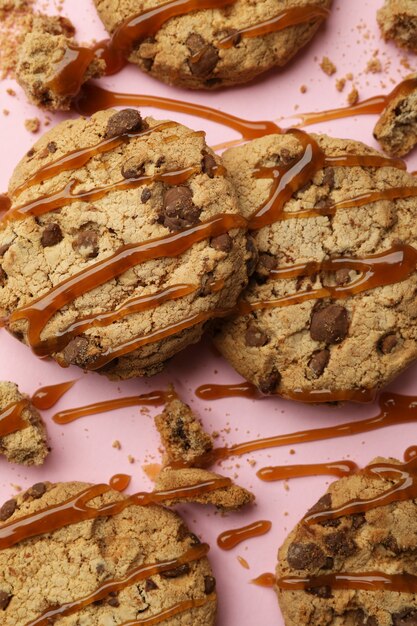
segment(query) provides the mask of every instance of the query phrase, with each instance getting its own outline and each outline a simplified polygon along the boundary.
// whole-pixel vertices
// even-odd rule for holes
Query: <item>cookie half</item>
[[[125,45],[130,35],[128,31],[135,23],[141,27],[132,49],[128,47],[126,52],[130,61],[138,65],[142,70],[167,83],[194,89],[212,89],[246,82],[275,66],[283,66],[304,46],[309,42],[327,16],[332,0],[266,0],[255,3],[251,0],[215,0],[202,3],[202,10],[195,10],[199,3],[180,3],[136,2],[129,0],[94,0],[98,13],[108,31],[117,38],[118,42]]]
[[[215,339],[217,347],[241,375],[258,386],[261,391],[304,401],[370,400],[376,392],[417,357],[416,294],[417,284],[417,180],[405,171],[403,162],[386,158],[362,143],[292,131],[285,134],[265,137],[225,152],[224,162],[238,191],[242,210],[247,219],[259,252],[259,262],[239,305],[239,314],[223,325]]]
[[[151,623],[206,626],[214,625],[216,610],[215,580],[206,556],[207,546],[188,530],[177,514],[159,506],[128,506],[121,512],[111,513],[112,508],[123,507],[126,497],[108,488],[72,482],[56,484],[42,483],[33,486],[29,491],[5,503],[0,509],[0,530],[2,535],[0,597],[3,626],[17,626],[23,624],[47,622],[82,623],[97,626],[105,624],[119,625],[149,619]],[[5,540],[6,531],[11,528],[20,529],[12,541]],[[92,510],[91,519],[78,520],[88,507]],[[94,510],[106,506],[110,513],[94,516]],[[62,515],[63,502],[67,513]],[[61,516],[55,514],[61,507]]]
[[[377,17],[378,22],[382,35],[385,40],[392,40],[399,46],[417,52],[417,7],[414,0],[385,0],[385,4],[378,10]]]
[[[105,371],[110,377],[123,378],[153,374],[161,369],[164,362],[186,346],[200,338],[205,327],[215,318],[229,313],[247,280],[246,263],[253,254],[246,249],[245,220],[240,216],[235,191],[219,159],[206,145],[204,135],[170,121],[143,120],[137,110],[97,112],[91,119],[68,120],[58,125],[38,141],[17,167],[10,183],[11,210],[5,215],[0,227],[0,309],[8,328],[15,336],[29,344],[38,356],[52,355],[62,366],[74,364],[86,369]]]
[[[361,472],[341,479],[331,485],[326,493],[291,532],[280,549],[277,570],[277,593],[286,626],[413,626],[417,617],[417,594],[412,591],[407,574],[415,579],[417,572],[414,555],[417,548],[417,508],[414,500],[404,500],[404,492],[399,496],[404,501],[395,501],[383,506],[361,505],[356,513],[308,522],[310,515],[329,512],[353,502],[382,498],[409,469],[394,459],[377,458]],[[386,581],[387,589],[376,588],[382,579]],[[304,580],[304,588],[298,589],[300,579]],[[294,588],[288,588],[289,578]]]

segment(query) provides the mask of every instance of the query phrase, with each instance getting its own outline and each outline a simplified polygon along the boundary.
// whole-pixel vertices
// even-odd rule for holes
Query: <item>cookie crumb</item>
[[[366,70],[367,73],[373,73],[373,74],[382,72],[382,66],[381,61],[377,58],[375,57],[368,61],[368,62]]]
[[[12,97],[15,97],[16,96],[16,92],[11,88],[8,88],[6,91],[6,93]]]
[[[354,86],[348,96],[347,101],[350,106],[354,105],[358,102],[359,98],[359,93],[358,91]]]
[[[305,93],[307,92],[307,86],[304,84],[300,86],[300,92],[304,94]]]
[[[136,460],[133,456],[129,454],[127,458],[128,458],[128,462],[131,464],[134,464]]]
[[[324,56],[320,64],[320,68],[321,68],[323,72],[329,76],[331,76],[336,73],[337,69],[334,63],[326,56]]]
[[[35,134],[39,131],[40,127],[40,122],[39,118],[30,118],[25,120],[24,124],[27,131]]]
[[[119,450],[120,450],[122,446],[121,445],[120,441],[119,440],[115,440],[114,442],[113,440],[112,447]]]
[[[2,111],[4,116],[8,116],[10,113],[11,112],[7,109],[3,109],[3,111]]]
[[[344,78],[339,78],[341,79],[337,79],[335,84],[336,86],[337,91],[341,92],[344,90],[346,83],[346,79]]]

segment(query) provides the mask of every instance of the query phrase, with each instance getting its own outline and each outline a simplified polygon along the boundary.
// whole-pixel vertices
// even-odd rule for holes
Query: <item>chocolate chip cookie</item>
[[[309,42],[327,16],[332,0],[265,0],[259,3],[248,0],[213,0],[204,2],[200,9],[197,3],[183,3],[152,1],[140,2],[129,0],[94,0],[97,10],[106,28],[113,36],[115,46],[119,45],[132,63],[137,64],[142,70],[167,83],[194,89],[213,89],[246,82],[275,66],[284,66],[304,46]],[[127,44],[133,38],[132,45]]]
[[[377,499],[393,488],[393,481],[400,480],[404,465],[392,459],[378,458],[362,471],[333,483],[325,494],[288,536],[278,553],[277,580],[277,593],[286,626],[411,626],[417,622],[417,594],[405,586],[407,574],[415,577],[417,573],[414,556],[417,545],[417,512],[415,500],[395,501],[384,506],[367,506],[368,510],[309,523],[309,516],[318,512],[333,510],[343,506],[348,502]],[[370,581],[385,578],[389,582],[397,577],[398,591],[374,588],[355,588],[346,579],[346,574],[360,582],[361,577]],[[294,585],[290,590],[284,583],[292,577]],[[303,589],[294,586],[301,578],[305,580]],[[339,585],[334,584],[336,575],[339,579]]]
[[[407,154],[414,148],[417,143],[417,74],[412,74],[396,88],[389,98],[388,104],[382,113],[374,129],[374,137],[380,144],[384,151],[393,156],[397,156],[401,157]]]
[[[417,8],[415,0],[385,0],[385,4],[378,10],[377,16],[378,22],[382,35],[385,40],[393,40],[398,46],[417,52]]]
[[[104,485],[96,486],[73,482],[59,484],[39,483],[18,497],[5,503],[0,509],[0,528],[2,532],[0,602],[3,626],[42,623],[80,623],[92,625],[138,623],[149,619],[151,623],[208,626],[215,624],[216,607],[215,580],[206,556],[208,547],[190,532],[177,514],[160,506],[138,506],[127,501],[126,497]],[[6,529],[18,529],[13,537],[5,535]],[[105,507],[107,511],[98,513],[97,509]],[[64,515],[61,509],[66,502]]]
[[[51,355],[64,367],[73,364],[121,379],[156,373],[163,367],[163,363],[186,346],[199,340],[205,327],[215,318],[229,314],[247,280],[247,267],[254,252],[247,249],[245,220],[241,217],[234,189],[220,160],[206,145],[203,133],[193,131],[174,122],[143,119],[136,109],[100,112],[89,119],[68,120],[58,125],[37,142],[17,167],[9,186],[12,208],[4,217],[0,230],[0,310],[9,331],[26,343],[40,356]]]
[[[239,304],[238,315],[223,324],[215,338],[217,347],[241,375],[257,385],[262,392],[310,402],[371,399],[375,392],[417,357],[416,294],[417,228],[417,180],[405,171],[403,162],[386,158],[362,143],[291,131],[281,135],[271,135],[227,151],[222,157],[239,193],[242,212],[247,217],[259,254],[259,260],[250,283]]]

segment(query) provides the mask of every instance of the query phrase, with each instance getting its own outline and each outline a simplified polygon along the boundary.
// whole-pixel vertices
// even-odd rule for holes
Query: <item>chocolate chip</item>
[[[217,166],[217,164],[215,158],[210,154],[205,154],[203,157],[201,164],[202,170],[205,174],[206,173],[209,178],[214,178],[215,173]]]
[[[312,313],[310,325],[310,334],[313,340],[333,344],[341,342],[347,335],[349,326],[348,313],[346,309],[340,305],[331,304],[321,308],[315,308]]]
[[[104,563],[99,563],[98,565],[97,563],[96,570],[97,574],[101,575],[102,574],[103,574],[105,570],[105,567]]]
[[[323,373],[329,361],[330,355],[330,350],[324,349],[313,353],[308,365],[316,378],[320,377]]]
[[[217,49],[212,45],[207,43],[202,36],[195,33],[191,33],[186,40],[186,44],[193,55],[188,60],[188,65],[192,74],[201,77],[208,77],[212,72],[218,63],[219,57]]]
[[[201,282],[201,286],[199,292],[200,295],[204,297],[213,293],[213,287],[215,283],[212,271],[202,276]]]
[[[232,28],[226,28],[216,33],[216,37],[220,39],[230,38],[231,43],[232,42],[233,46],[237,46],[241,41],[242,37],[241,33],[236,29]]]
[[[143,161],[139,163],[135,157],[134,157],[129,159],[126,163],[122,165],[121,171],[122,175],[125,179],[134,179],[139,177],[144,174],[144,165]]]
[[[322,586],[318,587],[312,587],[306,588],[306,592],[321,598],[323,598],[327,599],[332,597],[332,591],[330,586]]]
[[[307,515],[309,515],[317,512],[326,511],[330,509],[331,509],[332,504],[331,499],[331,495],[328,493],[323,496],[308,510]]]
[[[386,549],[391,552],[397,555],[401,553],[401,550],[395,538],[390,534],[388,537],[381,541],[381,545]]]
[[[46,493],[47,489],[45,483],[40,482],[35,484],[29,489],[29,495],[35,499],[39,499],[40,498]]]
[[[116,608],[120,606],[120,604],[119,600],[117,596],[117,592],[110,592],[106,603],[112,607]]]
[[[408,608],[400,612],[392,615],[393,626],[417,626],[417,609],[413,608]]]
[[[47,150],[51,153],[55,153],[57,150],[57,144],[54,142],[49,142],[47,145]]]
[[[35,149],[33,148],[31,148],[26,154],[28,158],[29,158],[33,157],[35,153]]]
[[[5,610],[8,606],[12,598],[12,596],[7,593],[3,591],[0,591],[0,610]]]
[[[146,579],[145,584],[145,591],[148,592],[158,589],[158,585],[151,579]]]
[[[84,256],[88,258],[95,258],[98,254],[99,250],[98,245],[98,234],[94,230],[90,229],[86,229],[79,232],[72,244],[73,249],[77,251]]]
[[[204,591],[206,595],[213,593],[216,587],[216,579],[212,576],[208,576],[208,575],[204,577]]]
[[[350,556],[356,552],[357,547],[353,540],[351,539],[346,531],[341,530],[329,534],[324,537],[324,542],[326,546],[331,553],[336,556],[341,556],[346,557]]]
[[[146,203],[151,197],[152,194],[151,193],[150,189],[146,188],[145,187],[142,191],[141,196],[141,201],[142,203]]]
[[[350,282],[350,273],[348,269],[344,268],[345,269],[340,269],[335,272],[335,281],[338,286],[344,285]]]
[[[260,347],[265,345],[268,343],[269,339],[266,333],[259,329],[255,324],[251,324],[246,330],[245,339],[246,345],[250,347]]]
[[[229,234],[225,232],[225,234],[220,235],[211,239],[210,245],[215,249],[226,253],[230,252],[233,246],[233,241]]]
[[[2,286],[6,283],[7,279],[7,275],[5,271],[0,266],[0,285]]]
[[[190,566],[187,562],[171,570],[166,571],[160,574],[162,578],[169,578],[167,579],[175,578],[188,574],[190,571]]]
[[[59,243],[63,239],[63,235],[60,226],[56,223],[49,223],[45,228],[42,234],[41,239],[41,245],[45,248],[54,246]]]
[[[258,386],[262,393],[266,394],[266,395],[275,393],[276,389],[279,384],[281,380],[281,374],[274,368],[269,374],[264,377],[259,381]]]
[[[66,363],[71,364],[81,364],[84,362],[89,343],[85,337],[76,337],[70,341],[63,351],[63,356]]]
[[[246,248],[249,255],[246,262],[247,273],[249,277],[253,274],[258,264],[259,257],[258,256],[258,251],[253,238],[248,234],[246,242]]]
[[[260,265],[267,270],[272,270],[276,268],[277,266],[277,258],[272,255],[268,253],[261,253],[259,256],[259,265]]]
[[[201,209],[195,206],[192,200],[192,192],[188,187],[182,186],[169,188],[165,193],[163,200],[163,211],[157,221],[172,231],[176,231],[191,227],[199,223],[199,217],[201,213]]]
[[[364,513],[359,513],[352,516],[352,528],[356,530],[358,529],[365,524],[366,520],[365,515]]]
[[[302,543],[294,542],[290,544],[287,555],[288,564],[294,569],[301,570],[312,568],[321,568],[325,563],[326,559],[325,555],[319,546],[314,543]]]
[[[11,243],[7,244],[5,244],[1,246],[0,247],[0,257],[3,257],[6,252],[7,252],[11,245]]]
[[[143,127],[143,121],[139,112],[134,109],[124,109],[113,114],[108,120],[105,135],[108,138],[119,136],[126,133],[130,133],[139,132]]]
[[[0,509],[0,519],[1,521],[5,521],[11,517],[15,511],[17,507],[17,503],[15,499],[10,499],[4,503]]]
[[[335,181],[335,173],[333,168],[325,168],[324,170],[324,174],[322,183],[323,185],[327,185],[330,189],[331,191],[334,187]]]
[[[388,354],[392,352],[398,344],[398,337],[392,333],[385,336],[379,340],[378,345],[379,350],[384,354]]]

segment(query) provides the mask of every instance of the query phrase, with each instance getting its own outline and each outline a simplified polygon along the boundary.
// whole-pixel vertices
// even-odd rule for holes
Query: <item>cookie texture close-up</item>
[[[382,36],[386,40],[393,40],[398,46],[417,52],[417,6],[415,0],[385,0],[385,4],[378,10],[377,17]]]
[[[417,620],[417,595],[407,583],[407,575],[416,576],[417,572],[414,556],[417,546],[417,508],[413,499],[397,501],[381,506],[371,503],[393,489],[393,481],[407,474],[408,468],[394,459],[377,458],[363,470],[333,483],[325,494],[290,533],[279,550],[277,570],[277,593],[286,626],[412,626]],[[326,513],[344,506],[351,501],[358,502],[365,499],[367,504],[358,507],[358,512],[328,519]],[[339,573],[339,581],[343,574],[353,579],[368,578],[369,586],[368,590],[356,588],[347,581],[336,588],[331,585]],[[399,577],[398,589],[372,588],[371,579],[376,584],[385,576],[388,581]],[[284,583],[290,579],[296,584],[298,579],[305,579],[305,589],[290,589]],[[325,512],[323,519],[309,520],[309,515]]]
[[[213,318],[228,314],[247,281],[247,269],[253,252],[247,250],[245,223],[240,215],[235,192],[219,159],[206,145],[204,135],[173,122],[161,122],[148,118],[144,121],[136,110],[98,112],[90,119],[69,120],[61,123],[39,140],[16,168],[9,187],[12,206],[4,218],[0,230],[0,310],[9,331],[32,347],[39,356],[51,355],[63,366],[74,364],[83,368],[104,371],[107,375],[122,379],[155,373],[163,367],[164,362],[189,344],[199,340],[205,327]]]
[[[95,626],[143,623],[209,626],[215,623],[216,607],[215,580],[206,556],[207,548],[185,525],[177,514],[160,506],[140,506],[129,503],[123,510],[125,496],[105,486],[93,486],[83,483],[38,483],[24,493],[4,503],[0,510],[0,531],[2,537],[0,595],[0,607],[3,626],[18,626],[53,622],[65,626],[80,624]],[[17,537],[6,537],[8,528],[19,529]],[[65,515],[56,514],[63,503],[67,503]],[[109,513],[93,514],[99,508],[109,509]],[[90,509],[90,519],[84,515]]]
[[[416,299],[417,180],[405,171],[401,162],[388,159],[358,141],[306,135],[298,130],[281,135],[271,135],[225,152],[224,161],[238,191],[242,211],[249,221],[259,253],[258,265],[239,306],[239,314],[223,324],[215,338],[215,344],[240,374],[257,385],[262,392],[307,401],[359,399],[384,385],[417,357]]]
[[[286,65],[298,51],[309,42],[327,16],[333,0],[265,0],[255,3],[251,0],[235,0],[206,2],[201,10],[195,10],[199,3],[193,4],[187,12],[186,3],[176,9],[172,6],[180,3],[149,0],[95,0],[97,11],[107,30],[122,42],[126,40],[126,26],[138,22],[142,25],[143,36],[137,38],[131,51],[127,50],[129,61],[136,64],[144,71],[169,84],[195,89],[212,89],[247,82],[273,67]]]

